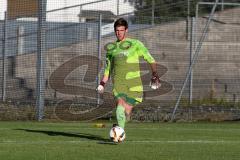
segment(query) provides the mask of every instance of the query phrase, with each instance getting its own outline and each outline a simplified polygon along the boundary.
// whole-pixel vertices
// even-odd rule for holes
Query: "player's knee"
[[[133,106],[129,105],[130,104],[125,104],[124,106],[126,114],[130,114],[132,112]]]
[[[120,97],[117,101],[117,105],[119,105],[123,106],[125,103],[125,101],[121,98]]]

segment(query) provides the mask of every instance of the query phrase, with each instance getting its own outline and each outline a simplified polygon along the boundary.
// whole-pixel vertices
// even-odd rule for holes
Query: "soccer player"
[[[117,103],[116,114],[117,121],[119,126],[123,128],[125,127],[126,119],[130,119],[130,115],[134,106],[142,102],[143,92],[143,87],[140,75],[140,66],[139,61],[141,56],[150,64],[152,72],[151,84],[155,86],[151,88],[157,89],[160,85],[160,81],[157,72],[156,67],[156,63],[154,59],[150,54],[146,47],[139,40],[127,38],[128,24],[126,20],[122,18],[120,18],[114,22],[114,29],[117,40],[116,41],[105,46],[106,51],[107,49],[106,60],[106,64],[103,77],[97,89],[99,93],[104,93],[104,87],[110,76],[111,76],[113,84],[113,94]]]

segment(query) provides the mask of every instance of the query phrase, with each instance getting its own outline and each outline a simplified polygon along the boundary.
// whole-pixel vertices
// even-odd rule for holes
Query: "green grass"
[[[128,123],[126,129],[127,138],[123,143],[116,145],[104,143],[108,141],[108,134],[111,126],[110,122],[106,124],[106,128],[95,128],[93,123],[71,123],[27,122],[0,122],[0,159],[3,160],[117,160],[121,159],[126,160],[239,160],[240,154],[240,122],[210,123]]]

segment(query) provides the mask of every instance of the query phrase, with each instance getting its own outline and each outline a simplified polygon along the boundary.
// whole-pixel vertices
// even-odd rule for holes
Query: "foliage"
[[[239,104],[237,103],[231,102],[230,100],[230,102],[226,100],[223,98],[214,98],[206,97],[204,98],[198,99],[194,99],[192,102],[192,104],[189,104],[189,100],[185,99],[187,98],[182,98],[181,102],[180,100],[180,105],[183,107],[199,106],[203,106],[203,107],[205,106],[210,107],[208,106],[217,107],[224,107],[228,108],[233,107],[239,107]]]
[[[125,2],[128,2],[135,7],[135,15],[136,17],[135,22],[142,23],[151,23],[151,18],[148,17],[152,17],[153,5],[154,7],[154,12],[155,22],[153,23],[160,23],[168,21],[172,21],[177,19],[189,16],[195,16],[196,8],[196,4],[201,1],[199,0],[125,0]],[[199,10],[198,14],[201,15],[208,13],[210,13],[211,9],[212,9],[212,5],[201,5],[200,7],[199,5]],[[222,5],[218,5],[218,6],[215,11],[219,11],[222,9]],[[240,1],[238,0],[230,0],[229,2],[235,3],[239,3]],[[235,7],[233,6],[224,6],[224,9]],[[203,2],[215,2],[211,0],[210,0],[206,0]]]

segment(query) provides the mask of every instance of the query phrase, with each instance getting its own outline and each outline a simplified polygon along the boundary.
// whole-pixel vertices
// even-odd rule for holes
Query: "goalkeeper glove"
[[[160,79],[157,73],[158,72],[154,72],[153,71],[152,76],[149,86],[153,89],[154,89],[154,90],[159,88],[161,86],[160,81]]]
[[[104,88],[105,82],[101,81],[96,90],[97,92],[101,94],[102,93],[104,92]]]

